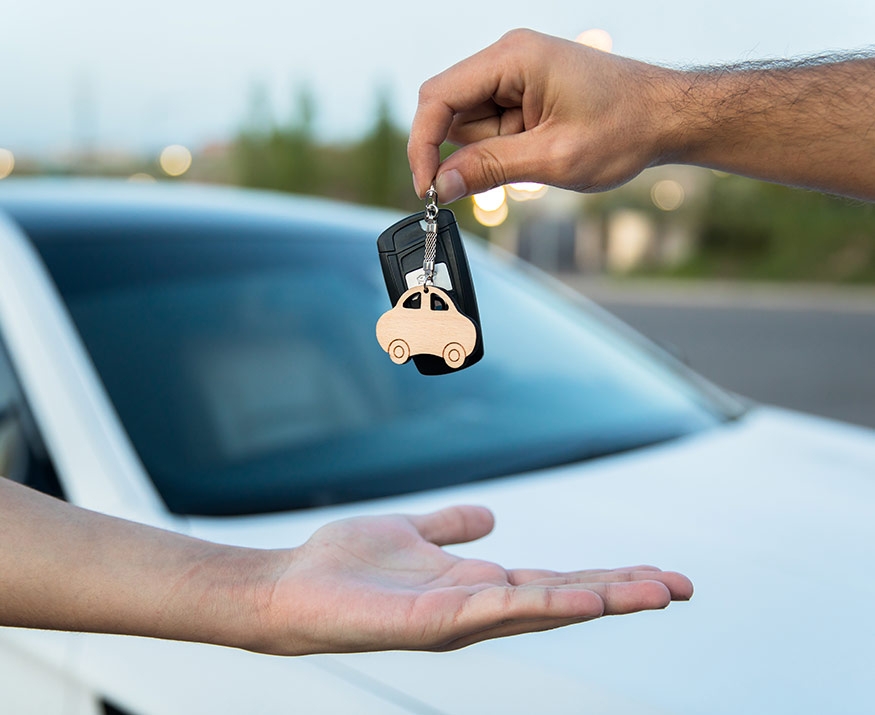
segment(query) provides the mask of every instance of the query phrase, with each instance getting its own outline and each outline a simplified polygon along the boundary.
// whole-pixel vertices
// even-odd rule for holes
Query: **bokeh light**
[[[576,42],[606,52],[611,52],[613,48],[613,40],[610,34],[606,31],[602,29],[594,29],[583,30],[576,38]]]
[[[547,192],[547,187],[542,184],[531,182],[518,182],[507,185],[506,189],[509,197],[516,201],[525,201],[542,198]]]
[[[476,220],[482,225],[488,227],[495,227],[502,224],[507,218],[508,214],[508,207],[506,202],[502,202],[495,210],[485,210],[475,203],[473,207],[473,213]]]
[[[483,212],[493,212],[498,210],[506,201],[506,192],[504,186],[500,186],[481,193],[473,195],[473,201],[476,207],[480,208]]]
[[[180,176],[186,173],[192,165],[192,156],[189,149],[181,145],[171,145],[164,148],[160,154],[159,161],[162,170],[168,175],[174,177]]]
[[[7,178],[14,170],[15,160],[12,151],[4,148],[0,148],[0,180]]]
[[[654,204],[660,209],[664,211],[673,211],[679,208],[683,204],[685,197],[685,193],[683,187],[679,182],[670,179],[667,179],[656,182],[651,189],[651,198]]]

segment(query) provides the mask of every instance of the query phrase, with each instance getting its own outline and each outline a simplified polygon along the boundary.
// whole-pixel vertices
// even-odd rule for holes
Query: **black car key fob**
[[[427,354],[414,355],[412,359],[420,373],[426,375],[446,374],[475,364],[483,357],[483,345],[479,313],[471,274],[455,217],[450,209],[440,209],[437,214],[437,237],[433,284],[442,289],[450,296],[460,312],[474,323],[477,335],[475,347],[458,369],[451,368],[441,357]],[[377,244],[382,269],[390,300],[394,306],[403,293],[425,281],[424,263],[426,236],[426,213],[420,212],[395,223],[379,236]]]

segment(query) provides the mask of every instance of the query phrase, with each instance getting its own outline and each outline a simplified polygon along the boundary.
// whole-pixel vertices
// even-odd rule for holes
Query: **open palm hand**
[[[335,522],[317,531],[306,544],[290,553],[271,590],[269,613],[281,622],[270,632],[294,636],[274,643],[272,652],[340,652],[399,649],[452,650],[486,639],[554,628],[606,616],[666,607],[672,599],[689,599],[693,586],[685,576],[646,566],[609,570],[593,570],[564,573],[537,569],[508,570],[492,562],[456,557],[440,547],[475,540],[489,533],[494,525],[490,511],[479,507],[455,507],[420,516],[361,517]]]

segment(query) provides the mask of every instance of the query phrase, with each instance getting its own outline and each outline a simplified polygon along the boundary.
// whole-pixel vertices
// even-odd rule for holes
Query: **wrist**
[[[670,164],[697,164],[707,149],[707,144],[713,133],[713,129],[710,125],[713,114],[706,109],[713,100],[715,89],[707,76],[700,73],[659,68],[659,72],[651,83],[653,111],[649,117],[654,155],[652,166]]]
[[[215,605],[216,630],[209,642],[260,652],[280,653],[286,644],[278,642],[278,638],[287,638],[290,619],[288,614],[278,613],[275,597],[276,586],[293,562],[297,549],[268,550],[224,547],[229,550],[222,557],[209,581],[208,589],[213,593],[210,599]]]
[[[189,552],[183,561],[175,566],[176,576],[168,576],[169,589],[165,593],[155,624],[141,628],[142,634],[171,639],[201,642],[262,652],[269,649],[270,638],[276,638],[276,629],[272,616],[272,599],[274,586],[288,563],[290,550],[267,550],[236,547],[192,540],[189,544]]]
[[[614,111],[615,123],[614,136],[611,144],[615,149],[610,159],[617,164],[615,171],[621,181],[609,182],[608,187],[624,182],[649,167],[672,163],[686,163],[684,159],[693,144],[707,134],[690,118],[684,72],[624,58],[615,58],[620,71],[614,77],[624,87]]]

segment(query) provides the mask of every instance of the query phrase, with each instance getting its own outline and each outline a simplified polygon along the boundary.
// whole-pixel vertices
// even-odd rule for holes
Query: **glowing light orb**
[[[171,145],[164,148],[161,153],[159,159],[159,164],[164,172],[168,175],[174,177],[180,176],[186,173],[192,165],[192,155],[189,149],[181,145]]]
[[[506,187],[508,196],[515,201],[526,201],[540,198],[546,194],[547,190],[546,186],[542,184],[531,182],[518,182],[510,184]]]
[[[0,148],[0,180],[4,179],[12,173],[15,165],[15,161],[13,153],[9,150],[4,148]]]
[[[481,193],[473,195],[473,200],[476,207],[479,207],[482,211],[489,212],[497,211],[506,201],[506,192],[504,186],[500,186]]]
[[[606,31],[602,29],[594,29],[583,30],[576,38],[576,42],[606,52],[611,52],[613,47],[613,40],[610,34]]]
[[[685,193],[681,184],[675,180],[667,179],[656,182],[651,189],[651,198],[654,204],[660,209],[664,211],[673,211],[679,208],[683,204],[685,197]]]
[[[502,203],[497,209],[490,211],[485,210],[476,204],[473,206],[473,213],[476,220],[482,225],[488,227],[495,227],[501,225],[506,219],[508,215],[508,208],[507,203]]]

